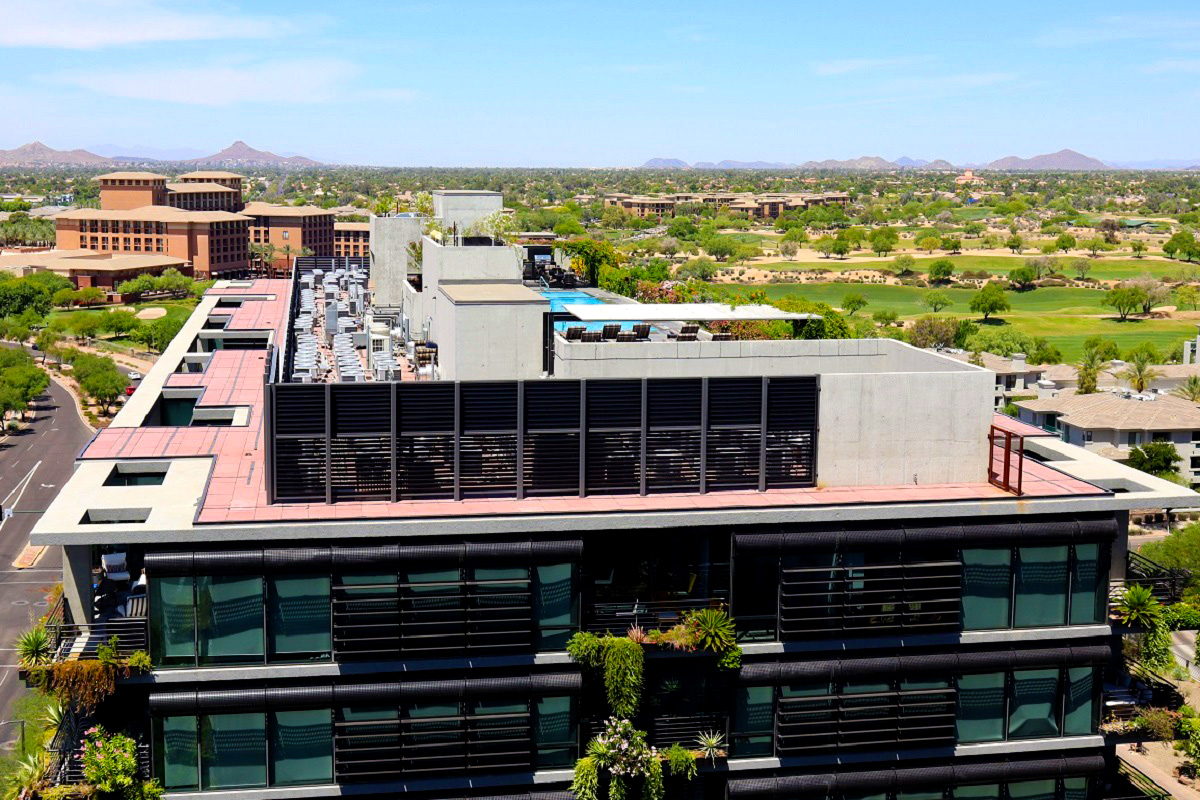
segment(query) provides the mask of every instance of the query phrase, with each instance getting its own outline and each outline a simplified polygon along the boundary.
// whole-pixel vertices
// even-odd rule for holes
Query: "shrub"
[[[1176,733],[1181,717],[1179,713],[1162,708],[1147,708],[1133,721],[1136,727],[1158,740],[1166,742],[1173,741],[1176,737]]]
[[[663,752],[672,777],[684,777],[689,781],[693,779],[697,773],[697,759],[694,752],[684,747],[679,743],[674,743]]]
[[[716,665],[719,669],[730,670],[736,670],[741,668],[742,664],[742,651],[739,646],[734,645],[721,656]]]
[[[51,661],[53,654],[49,636],[44,627],[39,625],[21,634],[16,643],[18,659],[23,667],[43,666]]]
[[[1176,603],[1163,608],[1162,616],[1164,624],[1170,631],[1200,629],[1200,609],[1184,603]]]
[[[127,661],[127,667],[131,670],[138,673],[143,673],[152,671],[153,665],[150,655],[144,650],[137,650],[131,653]]]
[[[604,637],[604,679],[607,699],[613,713],[622,717],[630,717],[637,713],[643,686],[644,652],[640,645],[626,638]]]
[[[688,621],[696,628],[696,643],[703,649],[718,652],[725,652],[735,645],[736,632],[733,620],[724,610],[709,608],[692,612],[688,617]]]
[[[1138,584],[1128,586],[1114,606],[1123,622],[1128,625],[1134,625],[1149,629],[1162,619],[1162,606],[1149,588]]]
[[[86,738],[81,749],[81,758],[85,779],[96,786],[99,791],[127,796],[133,794],[138,783],[136,749],[136,743],[130,737],[119,734],[107,734],[102,727],[93,727],[86,732]]]

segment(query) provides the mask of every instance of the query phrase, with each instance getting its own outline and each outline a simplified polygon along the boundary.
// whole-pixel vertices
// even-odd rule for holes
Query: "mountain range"
[[[253,148],[240,140],[213,155],[190,158],[176,158],[135,154],[133,148],[123,148],[114,144],[101,147],[110,155],[101,155],[85,150],[56,150],[40,142],[32,142],[10,150],[0,150],[0,167],[106,166],[159,163],[176,163],[197,166],[230,167],[270,166],[277,167],[301,167],[320,166],[321,162],[301,156],[286,157]],[[150,151],[150,153],[163,154],[179,151]]]
[[[643,164],[643,168],[718,169],[788,169],[866,171],[882,171],[898,169],[951,170],[959,168],[944,159],[930,161],[903,156],[892,162],[877,156],[864,156],[859,158],[843,160],[831,159],[791,163],[757,161],[745,162],[741,161],[697,162],[693,164],[674,158],[654,158]],[[1028,158],[1009,156],[976,167],[982,169],[1009,171],[1084,171],[1109,169],[1109,166],[1098,160],[1065,148],[1055,153],[1038,155]]]

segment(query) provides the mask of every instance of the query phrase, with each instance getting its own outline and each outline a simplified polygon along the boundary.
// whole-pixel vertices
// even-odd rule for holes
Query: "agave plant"
[[[27,667],[40,666],[50,663],[53,654],[49,636],[44,627],[39,625],[21,634],[16,643],[18,658],[22,666]]]
[[[725,611],[719,609],[707,608],[692,613],[689,618],[689,622],[694,626],[697,644],[703,649],[718,652],[724,652],[730,649],[735,643],[736,632],[734,622]]]
[[[1162,610],[1161,604],[1148,587],[1137,584],[1129,586],[1114,605],[1115,609],[1124,623],[1148,629],[1155,627],[1161,618]]]
[[[716,731],[710,731],[699,734],[696,740],[697,749],[701,754],[701,758],[706,758],[715,763],[716,758],[725,756],[725,738],[723,734]]]
[[[46,752],[35,751],[18,760],[12,772],[2,778],[9,795],[15,797],[23,791],[30,792],[41,788],[44,781],[48,765]]]

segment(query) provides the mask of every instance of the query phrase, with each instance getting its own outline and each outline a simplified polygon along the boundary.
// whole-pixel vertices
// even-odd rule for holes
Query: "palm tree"
[[[1148,630],[1154,627],[1161,618],[1162,607],[1159,601],[1153,594],[1150,588],[1137,584],[1127,586],[1125,591],[1113,606],[1125,624],[1140,627]]]
[[[1096,393],[1098,389],[1097,382],[1104,363],[1099,354],[1093,349],[1086,350],[1084,356],[1076,366],[1078,378],[1077,394],[1087,394]]]
[[[300,255],[300,250],[289,244],[285,244],[279,250],[279,254],[287,261],[288,269],[288,274],[290,274],[294,256]]]
[[[1188,400],[1195,403],[1200,403],[1200,376],[1192,375],[1184,383],[1172,390],[1171,394]]]
[[[1118,377],[1129,382],[1131,388],[1138,392],[1144,392],[1151,386],[1154,380],[1162,376],[1162,372],[1150,364],[1149,358],[1139,353],[1137,358],[1129,362],[1122,372],[1118,373]]]

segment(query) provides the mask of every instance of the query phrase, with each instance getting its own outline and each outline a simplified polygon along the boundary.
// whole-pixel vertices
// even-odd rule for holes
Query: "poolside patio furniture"
[[[732,341],[732,334],[728,332],[717,332],[712,335],[712,341]]]
[[[580,341],[583,334],[586,330],[585,326],[570,326],[566,329],[565,338],[569,341]]]
[[[633,342],[638,341],[638,338],[634,331],[630,330],[620,330],[617,335],[617,342]]]
[[[583,342],[599,342],[603,341],[602,336],[600,331],[591,330],[587,330],[583,332],[581,340]]]
[[[650,336],[650,331],[651,327],[649,323],[637,323],[632,326],[632,331],[638,340],[648,340]]]
[[[682,324],[680,331],[680,336],[692,335],[693,337],[699,332],[699,325],[694,323],[690,323],[688,324]]]
[[[620,323],[608,323],[603,326],[602,337],[605,340],[615,340],[621,329]]]

